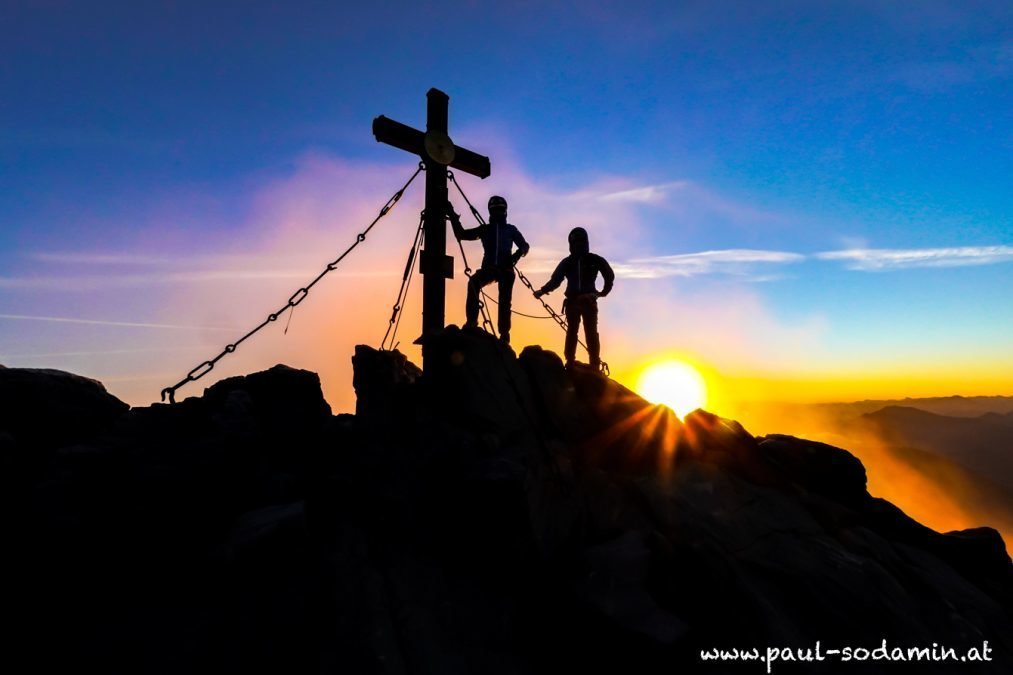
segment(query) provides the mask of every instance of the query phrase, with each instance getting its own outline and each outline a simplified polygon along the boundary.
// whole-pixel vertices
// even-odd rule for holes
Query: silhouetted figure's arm
[[[564,279],[566,274],[568,258],[561,261],[551,276],[549,281],[533,294],[538,298],[558,288]]]
[[[599,256],[601,266],[600,271],[604,280],[604,285],[602,290],[599,295],[602,297],[607,296],[613,288],[615,277],[614,271],[605,259]]]
[[[467,241],[480,239],[481,235],[482,225],[469,229],[465,229],[460,222],[460,216],[454,210],[451,204],[448,201],[446,217],[450,220],[455,235],[458,239]]]
[[[513,231],[513,243],[517,246],[517,251],[512,256],[512,261],[515,265],[520,258],[525,256],[528,254],[530,247],[518,229],[514,226]]]

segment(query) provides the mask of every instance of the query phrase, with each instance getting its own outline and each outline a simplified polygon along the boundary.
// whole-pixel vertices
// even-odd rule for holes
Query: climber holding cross
[[[481,267],[469,279],[466,304],[466,328],[476,327],[479,310],[479,295],[483,287],[497,281],[499,288],[498,313],[498,328],[501,342],[509,345],[510,337],[512,291],[515,277],[514,264],[529,252],[529,246],[517,228],[507,222],[507,202],[503,197],[493,196],[488,200],[489,222],[470,229],[463,228],[459,217],[448,200],[446,214],[458,239],[463,240],[481,240],[484,252]],[[513,251],[514,244],[518,250]]]

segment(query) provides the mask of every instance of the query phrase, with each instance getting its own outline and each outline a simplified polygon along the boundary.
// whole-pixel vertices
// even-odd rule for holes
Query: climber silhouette
[[[489,222],[472,229],[463,229],[459,215],[454,210],[452,204],[447,203],[447,216],[450,220],[456,236],[462,240],[481,240],[484,252],[480,269],[473,274],[468,283],[466,306],[466,328],[476,328],[479,309],[479,295],[482,288],[493,281],[499,282],[498,327],[501,342],[509,344],[510,337],[512,292],[514,281],[514,263],[529,252],[529,246],[517,228],[506,221],[507,203],[503,197],[493,195],[488,202]],[[518,251],[511,252],[515,243]]]
[[[557,288],[565,278],[568,284],[565,290],[564,311],[567,324],[564,352],[567,367],[573,366],[575,359],[579,325],[583,319],[585,336],[591,367],[601,369],[600,344],[597,327],[598,319],[597,299],[608,295],[613,286],[615,274],[605,259],[590,252],[588,233],[584,228],[576,227],[568,235],[570,255],[559,263],[548,282],[535,292],[535,297],[539,298]],[[596,291],[595,282],[600,271],[605,283],[601,292]]]

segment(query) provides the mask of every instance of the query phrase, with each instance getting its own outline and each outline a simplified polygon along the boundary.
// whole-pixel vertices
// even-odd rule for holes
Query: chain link
[[[511,309],[511,313],[515,315],[527,318],[538,320],[549,320],[554,317],[548,316],[537,316],[525,313],[515,310]],[[486,296],[486,299],[490,302],[496,305],[500,304],[494,299],[492,297]]]
[[[174,385],[164,388],[161,392],[161,400],[175,403],[175,391],[188,383],[200,379],[212,370],[217,362],[226,355],[234,352],[238,346],[269,324],[275,322],[284,311],[291,310],[305,299],[312,288],[325,276],[336,269],[339,264],[349,253],[366,240],[367,235],[375,225],[391,211],[417,176],[425,170],[425,164],[420,161],[416,170],[405,184],[391,196],[371,223],[356,236],[356,240],[339,256],[325,267],[310,283],[298,289],[280,309],[270,314],[259,324],[236,341],[228,345],[215,357],[196,366],[184,378]]]

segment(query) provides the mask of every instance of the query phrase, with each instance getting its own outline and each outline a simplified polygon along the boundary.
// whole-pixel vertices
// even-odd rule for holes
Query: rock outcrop
[[[125,412],[129,406],[107,392],[104,386],[98,381],[58,370],[9,368],[0,366],[0,430],[10,435],[10,443],[28,444],[47,449],[90,438]]]
[[[929,647],[936,643],[962,650],[989,642],[992,662],[974,664],[974,673],[1006,673],[1013,662],[1013,567],[998,534],[989,528],[937,534],[866,491],[864,466],[845,450],[786,436],[753,437],[737,423],[698,410],[682,421],[594,371],[565,368],[557,355],[532,346],[516,356],[492,339],[451,328],[425,345],[432,369],[425,374],[399,354],[356,348],[357,414],[331,416],[315,374],[282,367],[217,383],[197,399],[130,410],[70,376],[0,369],[0,392],[45,391],[54,376],[75,384],[55,404],[44,395],[0,418],[0,435],[12,460],[4,479],[9,538],[8,608],[19,627],[4,659],[30,654],[39,668],[142,672],[521,673],[592,672],[649,673],[759,671],[761,664],[702,663],[699,650],[717,648],[816,647]],[[805,666],[811,672],[860,671],[830,661]],[[931,664],[916,672],[965,672],[966,664]],[[898,664],[869,661],[860,672],[895,672]]]

